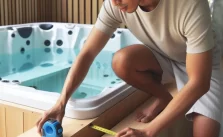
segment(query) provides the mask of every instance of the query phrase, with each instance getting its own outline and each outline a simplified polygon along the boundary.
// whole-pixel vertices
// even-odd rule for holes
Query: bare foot
[[[172,99],[172,96],[169,97],[164,99],[162,99],[156,98],[152,105],[151,105],[143,110],[139,113],[138,113],[136,117],[136,121],[144,123],[147,123],[153,120],[168,104]]]

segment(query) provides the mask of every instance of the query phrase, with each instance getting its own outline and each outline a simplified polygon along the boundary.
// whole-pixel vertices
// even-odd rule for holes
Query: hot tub
[[[17,25],[7,26],[0,27],[0,90],[0,100],[11,102],[18,104],[43,110],[47,110],[53,106],[57,100],[60,94],[67,75],[70,68],[76,57],[80,52],[85,41],[93,26],[80,24],[56,23],[45,22],[43,23],[21,24]],[[115,75],[111,67],[112,58],[115,52],[127,45],[141,43],[126,29],[118,29],[113,35],[103,50],[99,54],[93,62],[87,75],[84,80],[68,102],[66,110],[65,116],[78,119],[87,119],[96,117],[109,108],[136,90],[136,89],[128,85]]]

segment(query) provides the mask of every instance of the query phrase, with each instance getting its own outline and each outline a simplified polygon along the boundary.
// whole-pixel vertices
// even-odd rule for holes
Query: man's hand
[[[127,128],[119,132],[116,136],[117,137],[154,137],[156,136],[151,136],[149,131],[144,130],[140,130],[131,128]]]
[[[50,109],[46,111],[45,112],[41,118],[36,122],[36,125],[38,130],[37,130],[40,136],[44,135],[42,133],[42,127],[47,120],[51,119],[56,120],[60,123],[62,124],[62,120],[65,114],[65,108],[62,104],[61,106],[59,103],[55,105]]]

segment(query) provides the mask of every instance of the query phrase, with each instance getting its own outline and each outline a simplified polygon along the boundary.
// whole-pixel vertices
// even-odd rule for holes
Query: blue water
[[[76,50],[57,48],[46,48],[25,50],[21,50],[17,52],[12,55],[0,55],[1,60],[0,61],[0,75],[3,79],[12,80],[17,80],[21,82],[20,84],[26,86],[32,87],[37,89],[46,91],[53,92],[61,93],[66,77],[72,64],[75,60],[75,58],[78,54],[80,50]],[[72,96],[73,99],[88,98],[100,94],[102,90],[106,87],[112,87],[123,81],[117,77],[113,71],[111,67],[111,63],[114,53],[109,51],[102,51],[96,58],[92,64],[89,70],[87,75],[84,80]],[[21,81],[21,79],[26,79],[26,77],[32,78],[32,79]],[[41,75],[43,72],[43,70],[49,71],[48,73],[44,72],[45,75]],[[64,65],[57,65],[63,63],[70,67],[64,67]],[[60,71],[53,72],[55,68]],[[20,74],[21,78],[20,78],[15,74]],[[47,69],[41,69],[43,68],[49,68]]]

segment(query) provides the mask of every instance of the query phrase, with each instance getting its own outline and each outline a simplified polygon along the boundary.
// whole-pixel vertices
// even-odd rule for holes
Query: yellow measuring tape
[[[90,127],[94,129],[105,133],[110,135],[114,136],[118,133],[115,132],[104,128],[96,125],[90,124]]]

